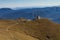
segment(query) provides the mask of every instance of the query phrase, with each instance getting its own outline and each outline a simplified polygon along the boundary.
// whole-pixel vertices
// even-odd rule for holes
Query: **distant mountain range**
[[[58,23],[60,23],[60,7],[47,7],[43,8],[27,8],[14,10],[10,8],[0,8],[0,19],[16,19],[21,17],[31,19],[35,18],[36,16],[40,16],[44,18],[49,18],[49,19]]]

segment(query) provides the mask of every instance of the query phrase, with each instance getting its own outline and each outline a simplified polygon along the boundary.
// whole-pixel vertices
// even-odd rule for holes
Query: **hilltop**
[[[60,28],[60,24],[58,24],[54,23],[47,19],[40,19],[32,20],[28,21],[24,19],[23,20],[21,19],[17,19],[15,20],[0,20],[0,40],[60,40],[60,30],[59,32]]]

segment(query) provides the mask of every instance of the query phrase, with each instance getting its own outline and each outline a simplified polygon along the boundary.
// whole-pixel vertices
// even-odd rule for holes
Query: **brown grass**
[[[60,40],[60,24],[57,24],[52,22],[47,19],[34,20],[30,21],[19,21],[20,19],[16,20],[0,20],[0,32],[1,30],[0,35],[1,35],[0,38],[2,40]]]

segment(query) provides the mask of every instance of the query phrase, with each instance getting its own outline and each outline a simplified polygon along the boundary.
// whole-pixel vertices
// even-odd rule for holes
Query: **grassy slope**
[[[6,40],[38,40],[39,39],[39,40],[60,40],[60,25],[58,24],[53,23],[53,22],[49,21],[48,19],[32,20],[32,21],[17,21],[21,19],[18,19],[18,20],[0,20],[0,30],[1,32],[0,32],[0,35],[2,35],[2,36],[0,36],[1,40],[5,40],[6,39]],[[4,36],[6,36],[6,38],[4,39]],[[9,37],[8,39],[7,37]],[[4,32],[6,32],[4,33]],[[13,35],[11,36],[11,35]],[[10,38],[10,37],[12,37]],[[2,34],[3,33],[3,34]],[[2,37],[2,38],[1,37]],[[7,38],[7,39],[6,38]],[[16,39],[15,39],[16,38]]]

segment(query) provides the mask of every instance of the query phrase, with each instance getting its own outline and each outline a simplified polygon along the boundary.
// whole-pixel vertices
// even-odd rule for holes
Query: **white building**
[[[39,16],[37,16],[37,19],[41,19],[41,17]]]

